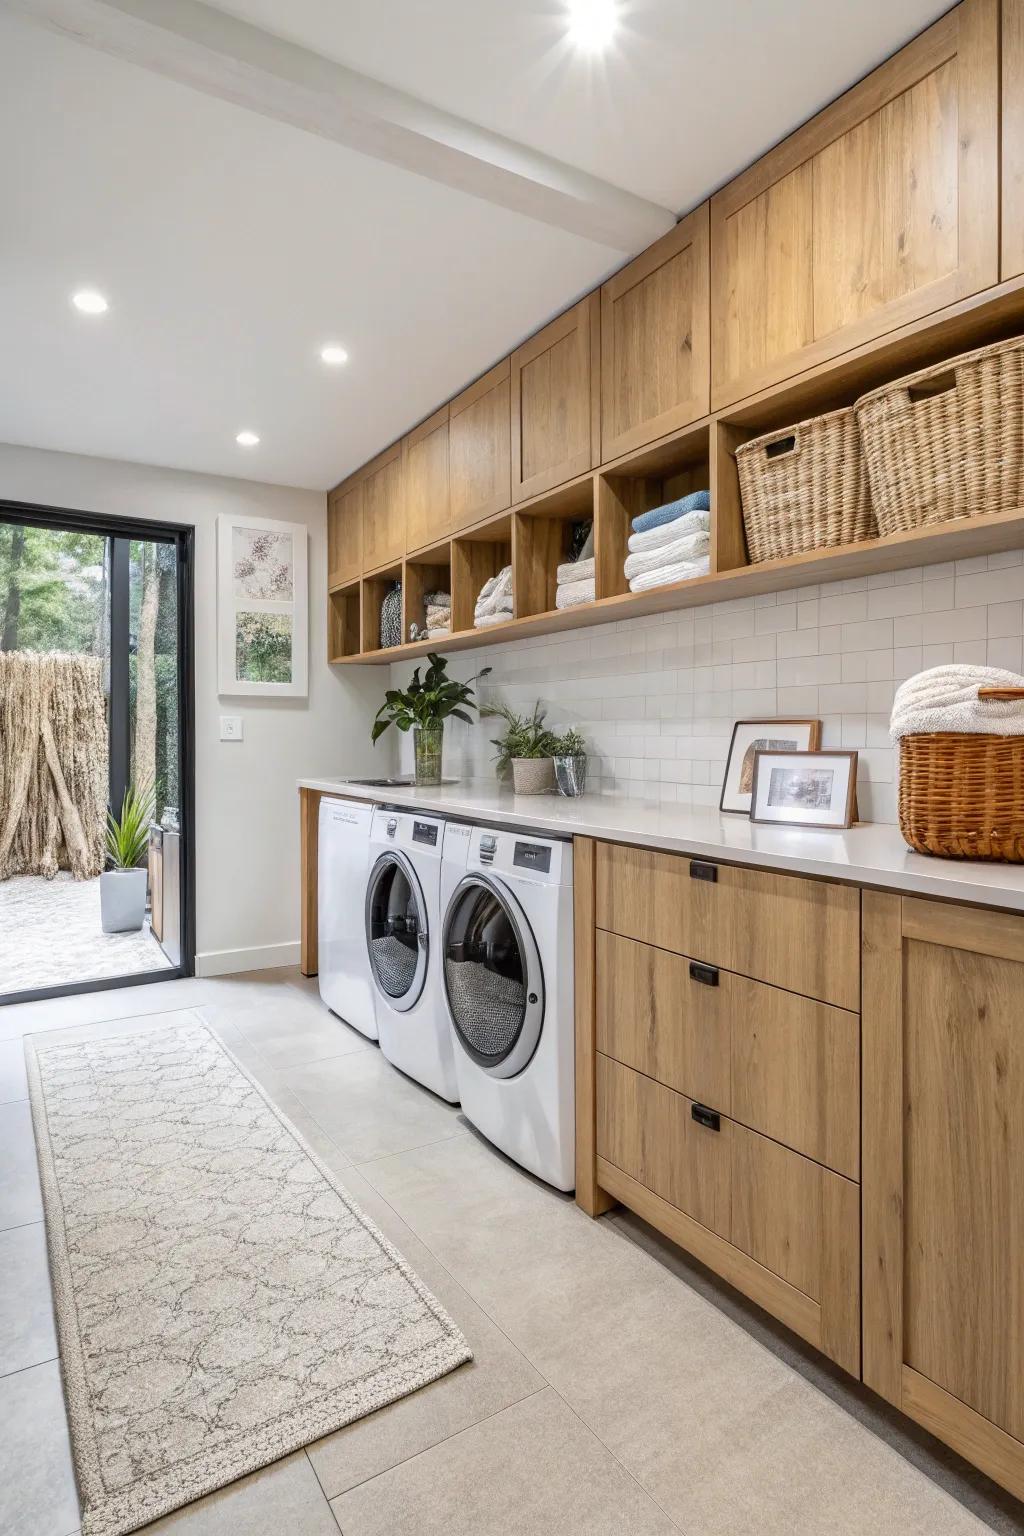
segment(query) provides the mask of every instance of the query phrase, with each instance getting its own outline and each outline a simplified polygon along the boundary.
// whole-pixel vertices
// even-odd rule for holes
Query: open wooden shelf
[[[333,663],[360,658],[362,640],[360,616],[361,612],[361,583],[358,579],[348,583],[332,587],[328,596],[328,660]]]

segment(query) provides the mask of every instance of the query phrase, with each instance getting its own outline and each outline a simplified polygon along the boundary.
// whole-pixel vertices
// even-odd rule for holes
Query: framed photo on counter
[[[756,752],[750,819],[760,823],[838,829],[851,827],[856,815],[857,751],[824,751],[790,752],[769,750]]]
[[[821,721],[813,719],[768,719],[759,721],[737,721],[734,726],[720,800],[720,811],[748,815],[751,811],[755,756],[758,751],[786,751],[791,752],[816,751],[820,745]]]

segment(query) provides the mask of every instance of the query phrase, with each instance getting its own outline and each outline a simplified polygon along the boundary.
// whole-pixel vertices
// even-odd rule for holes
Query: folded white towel
[[[562,610],[576,606],[580,604],[594,601],[596,596],[596,580],[593,578],[559,584],[556,590],[556,608]]]
[[[631,591],[640,592],[709,574],[710,562],[709,556],[690,562],[681,562],[644,573],[632,579],[629,584]]]
[[[500,625],[509,622],[513,613],[509,610],[490,614],[478,615],[474,618],[474,628],[483,628]]]
[[[917,674],[901,685],[895,695],[890,724],[891,737],[894,742],[906,735],[954,732],[971,734],[1024,735],[1024,699],[1007,701],[978,700],[978,688],[1024,688],[1024,677],[996,667],[950,664],[929,669]]]
[[[641,533],[633,533],[628,540],[628,548],[631,553],[643,553],[662,548],[689,534],[710,530],[710,512],[698,510],[684,514],[674,520]]]
[[[625,560],[624,571],[627,580],[676,564],[691,562],[706,555],[710,547],[710,534],[701,530],[661,548],[647,552],[630,554]]]
[[[582,559],[561,564],[557,568],[557,584],[573,583],[594,578],[596,569],[596,558],[580,558]]]
[[[450,635],[450,624],[436,627],[428,627],[425,632],[427,638],[432,640]]]
[[[512,566],[508,565],[486,584],[476,602],[475,613],[479,616],[512,611]]]

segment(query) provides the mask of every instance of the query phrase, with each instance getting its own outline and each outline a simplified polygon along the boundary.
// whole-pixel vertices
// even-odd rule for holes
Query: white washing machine
[[[374,994],[363,931],[363,906],[369,861],[370,836],[374,807],[370,804],[324,796],[320,800],[318,834],[318,974],[320,995],[329,1009],[373,1041],[377,1039]]]
[[[365,949],[374,986],[377,1023],[382,1052],[396,1067],[448,1101],[459,1102],[452,1041],[441,993],[440,968],[440,882],[445,824],[443,818],[378,808],[374,814],[370,838],[370,866],[365,888]]]
[[[468,840],[448,826],[442,875],[443,921],[443,989],[454,1040],[456,1073],[463,1112],[479,1131],[516,1162],[559,1190],[570,1191],[575,1185],[575,1086],[572,843],[480,827],[472,827]]]

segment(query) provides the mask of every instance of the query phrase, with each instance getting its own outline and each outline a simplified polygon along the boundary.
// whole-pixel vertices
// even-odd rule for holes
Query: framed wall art
[[[839,829],[851,827],[856,815],[857,751],[838,751],[803,752],[759,751],[755,754],[751,820],[760,823]]]
[[[305,525],[265,519],[219,515],[218,520],[218,688],[219,694],[306,697],[308,690],[308,532]]]
[[[754,773],[754,762],[756,751],[814,751],[820,746],[821,722],[813,719],[768,719],[759,721],[738,721],[734,726],[720,800],[721,811],[750,815]]]

